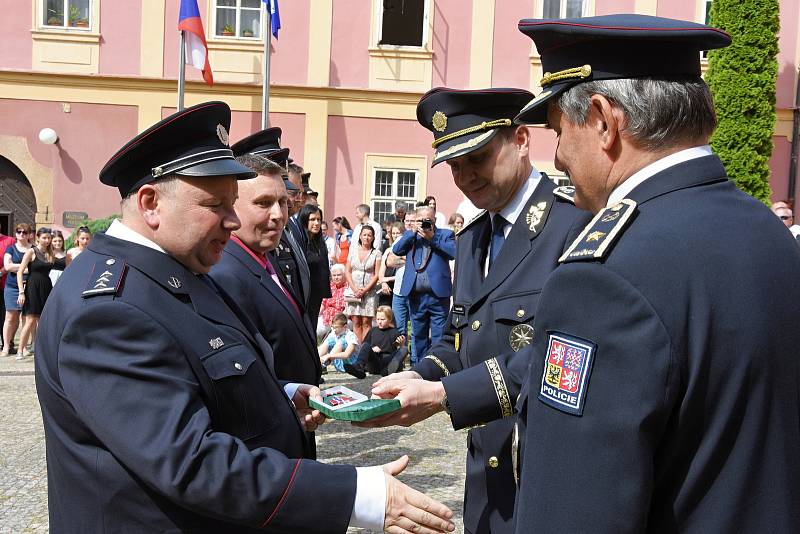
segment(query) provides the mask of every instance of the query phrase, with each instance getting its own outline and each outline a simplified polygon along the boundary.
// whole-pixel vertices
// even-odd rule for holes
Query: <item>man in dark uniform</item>
[[[229,294],[263,337],[267,340],[273,350],[276,376],[282,380],[315,385],[320,383],[321,370],[314,330],[283,279],[267,258],[268,253],[276,248],[284,229],[287,216],[288,197],[281,175],[282,167],[267,159],[252,153],[237,157],[238,162],[257,173],[257,177],[239,184],[238,198],[233,206],[242,226],[233,232],[219,263],[212,268],[210,275],[219,286]],[[314,445],[314,435],[310,434],[311,444]]]
[[[455,429],[496,421],[469,432],[464,510],[465,531],[473,533],[506,532],[513,528],[512,517],[516,486],[512,467],[513,427],[512,410],[530,360],[528,353],[516,352],[529,343],[533,335],[532,325],[541,289],[566,245],[571,228],[577,235],[579,213],[572,204],[568,188],[556,188],[555,184],[530,163],[530,133],[526,127],[511,127],[512,119],[534,95],[519,89],[495,89],[464,91],[436,88],[423,97],[418,107],[418,121],[434,133],[434,165],[445,161],[450,167],[456,184],[476,206],[485,210],[462,229],[457,239],[456,272],[449,331],[410,372],[389,375],[409,380],[381,380],[373,392],[383,396],[398,396],[404,407],[403,412],[378,424],[410,424],[443,409],[448,409]],[[510,354],[509,358],[496,358],[502,353]]]
[[[236,163],[226,140],[231,110],[222,102],[210,102],[183,110],[138,135],[115,154],[100,173],[101,182],[120,189],[122,218],[114,222],[105,235],[98,235],[64,274],[65,283],[56,286],[41,320],[38,341],[36,380],[46,436],[50,525],[53,533],[122,532],[183,532],[222,533],[267,531],[344,532],[349,524],[378,528],[427,520],[439,529],[448,526],[435,517],[448,515],[447,509],[412,491],[378,468],[324,465],[305,458],[309,450],[302,424],[312,430],[320,415],[307,411],[307,397],[319,393],[315,386],[279,382],[275,375],[272,351],[227,294],[205,275],[220,258],[231,232],[240,226],[233,209],[238,180],[254,176],[250,170]],[[385,469],[387,474],[401,469],[403,460]]]
[[[310,285],[310,274],[302,243],[289,231],[284,231],[276,248],[267,255],[270,262],[291,288],[292,296],[305,314]],[[231,146],[235,157],[250,154],[266,157],[280,166],[289,169],[291,166],[290,149],[280,147],[280,138],[283,131],[278,127],[271,127],[251,135],[239,141]],[[288,210],[290,215],[299,211],[302,204],[295,209],[295,205],[299,202],[298,196],[303,192],[289,179],[288,169],[283,178],[289,198]]]
[[[548,124],[558,135],[555,166],[571,175],[577,205],[597,214],[565,252],[543,289],[534,328],[530,373],[517,404],[522,438],[520,488],[515,512],[516,532],[648,532],[800,532],[800,371],[798,318],[800,254],[790,235],[764,204],[739,191],[707,144],[716,124],[711,93],[701,78],[700,51],[727,46],[731,39],[722,31],[695,23],[636,15],[616,15],[578,19],[520,21],[519,29],[534,40],[544,68],[543,91],[518,115],[519,122]]]

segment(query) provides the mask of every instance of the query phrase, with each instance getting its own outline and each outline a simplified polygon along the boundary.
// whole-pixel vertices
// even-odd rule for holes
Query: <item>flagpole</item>
[[[264,41],[264,71],[262,93],[262,115],[261,126],[262,130],[269,127],[269,90],[270,68],[270,57],[271,39],[272,35],[271,30],[271,9],[269,3],[264,3],[266,10]]]
[[[182,29],[180,33],[180,47],[179,56],[180,60],[178,72],[179,73],[178,84],[178,89],[177,112],[184,109],[185,74],[185,65],[186,61],[185,48],[185,33]]]

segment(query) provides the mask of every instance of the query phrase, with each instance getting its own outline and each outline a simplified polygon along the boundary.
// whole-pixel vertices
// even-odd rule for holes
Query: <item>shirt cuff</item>
[[[349,524],[350,527],[356,527],[370,529],[381,533],[384,528],[386,501],[386,483],[385,474],[382,466],[373,466],[371,467],[357,467],[357,485],[354,505]]]
[[[293,398],[297,390],[300,386],[302,384],[298,383],[291,383],[291,382],[284,385],[284,390],[289,399],[293,401]]]

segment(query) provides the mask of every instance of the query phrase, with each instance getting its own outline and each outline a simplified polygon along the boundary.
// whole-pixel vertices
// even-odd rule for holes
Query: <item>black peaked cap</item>
[[[524,19],[519,22],[518,29],[534,41],[542,62],[543,77],[540,83],[542,91],[524,107],[516,119],[516,123],[546,124],[547,102],[578,83],[596,80],[650,77],[659,78],[700,78],[700,51],[726,47],[732,42],[730,36],[721,30],[693,22],[636,14],[620,14],[592,17],[565,19]]]
[[[280,147],[280,142],[282,131],[280,127],[272,127],[260,131],[242,139],[236,143],[231,147],[236,157],[246,154],[251,154],[263,156],[280,165],[285,166],[289,157],[290,149]]]
[[[228,105],[222,102],[206,102],[180,111],[160,121],[132,139],[114,154],[99,173],[100,181],[104,184],[117,187],[123,199],[143,185],[173,175],[192,177],[234,176],[238,179],[254,178],[256,173],[236,162],[228,143],[228,133],[231,115]]]
[[[521,89],[505,88],[474,90],[461,90],[439,87],[428,91],[420,100],[417,107],[417,121],[434,134],[433,146],[435,150],[432,167],[446,160],[467,154],[484,146],[494,137],[500,127],[511,126],[512,120],[533,96],[530,92]]]

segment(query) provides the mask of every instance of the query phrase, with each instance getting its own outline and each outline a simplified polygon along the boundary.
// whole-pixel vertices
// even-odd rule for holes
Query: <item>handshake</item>
[[[399,481],[396,476],[405,470],[409,462],[408,456],[404,456],[381,466],[385,485],[385,501],[384,515],[382,527],[384,531],[392,533],[423,533],[428,534],[452,532],[455,528],[451,520],[453,513],[448,507]],[[304,384],[299,386],[292,398],[301,422],[307,431],[313,431],[326,420],[324,415],[310,406],[309,398],[322,402],[321,392],[317,387]],[[366,513],[358,509],[359,503],[357,499],[350,525],[375,529],[377,524],[367,521],[354,521],[355,518],[366,518]],[[364,476],[364,480],[374,481],[376,467],[366,469],[372,473]],[[358,426],[386,426],[384,425],[370,425],[370,422],[354,423]],[[366,493],[365,488],[359,487],[356,494]],[[378,488],[373,487],[366,491],[378,493]],[[377,419],[382,420],[392,414]],[[359,484],[363,481],[359,475]]]

